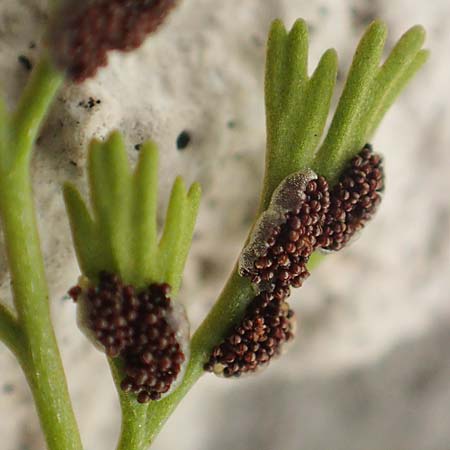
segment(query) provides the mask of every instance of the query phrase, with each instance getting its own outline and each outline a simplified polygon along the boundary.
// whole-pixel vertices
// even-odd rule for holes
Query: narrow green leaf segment
[[[344,90],[323,144],[318,148],[327,121],[337,73],[337,56],[335,50],[329,50],[324,54],[312,76],[308,77],[308,31],[304,20],[298,20],[289,33],[280,21],[274,21],[269,35],[266,68],[266,82],[265,86],[267,139],[266,168],[260,212],[266,209],[274,190],[285,177],[296,171],[311,167],[318,173],[326,177],[331,184],[335,183],[347,163],[372,137],[387,111],[411,79],[427,60],[429,51],[421,50],[425,39],[425,30],[420,26],[415,26],[403,35],[383,65],[381,61],[387,34],[386,25],[378,20],[372,23],[362,38],[355,53]]]
[[[120,134],[116,131],[104,142],[95,140],[91,143],[88,160],[89,164],[88,168],[90,192],[90,208],[85,202],[76,188],[70,184],[64,185],[64,195],[78,258],[83,273],[91,280],[96,280],[100,271],[109,271],[120,275],[124,281],[138,287],[155,282],[168,282],[172,287],[175,296],[180,286],[182,273],[190,246],[201,195],[200,186],[195,182],[188,192],[181,178],[177,178],[174,184],[162,237],[158,243],[157,222],[157,175],[158,153],[155,145],[151,141],[142,146],[136,169],[133,174],[129,165],[124,144]]]
[[[421,49],[425,39],[425,32],[422,27],[416,26],[410,29],[399,41],[384,64],[380,68],[381,59],[387,35],[386,25],[376,20],[368,29],[362,38],[356,51],[344,89],[328,133],[323,144],[319,150],[312,166],[320,174],[326,177],[332,185],[339,179],[340,174],[350,159],[360,151],[364,144],[370,141],[386,112],[405,87],[408,82],[427,60],[428,52]]]
[[[308,77],[308,32],[306,23],[299,19],[288,34],[281,21],[275,21],[272,27],[268,42],[265,91],[266,103],[267,146],[266,161],[266,171],[261,206],[261,210],[266,209],[274,190],[286,176],[291,173],[311,166],[316,148],[320,142],[327,119],[337,74],[337,56],[334,50],[328,50],[321,59],[317,68],[312,76]]]

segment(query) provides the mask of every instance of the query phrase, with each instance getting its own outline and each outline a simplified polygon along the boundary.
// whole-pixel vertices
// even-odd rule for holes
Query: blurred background
[[[119,430],[119,406],[104,357],[90,345],[76,327],[74,305],[63,295],[79,276],[59,189],[63,180],[70,179],[84,187],[85,145],[92,136],[103,137],[116,127],[125,133],[131,159],[136,160],[141,142],[151,137],[160,144],[161,219],[172,180],[179,173],[189,181],[201,181],[205,196],[180,298],[186,306],[194,330],[216,299],[239,252],[255,211],[262,176],[265,143],[263,85],[266,35],[271,21],[281,17],[289,28],[298,16],[310,23],[310,72],[326,48],[335,47],[340,57],[338,92],[342,87],[354,50],[365,27],[375,18],[382,18],[389,26],[388,50],[408,27],[418,23],[426,27],[432,58],[389,112],[373,143],[376,150],[385,156],[387,190],[379,213],[357,242],[338,254],[328,256],[291,300],[299,320],[299,334],[291,350],[262,373],[236,382],[205,375],[185,398],[152,448],[159,450],[450,450],[450,88],[449,80],[450,4],[447,0],[229,0],[225,1],[193,0],[183,2],[164,27],[139,50],[129,55],[112,55],[110,66],[82,86],[65,85],[38,142],[34,162],[35,192],[52,299],[53,317],[86,450],[113,449]],[[47,19],[45,0],[2,0],[0,4],[0,85],[13,106],[43,45],[42,36]],[[2,344],[0,348],[0,430],[2,450],[42,450],[44,445],[28,388],[14,359]],[[3,252],[0,256],[0,297],[9,301],[9,284]]]

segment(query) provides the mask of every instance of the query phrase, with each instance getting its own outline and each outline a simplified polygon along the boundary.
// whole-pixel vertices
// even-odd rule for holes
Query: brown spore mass
[[[266,242],[266,252],[254,262],[254,269],[243,274],[251,278],[252,282],[260,286],[261,290],[267,290],[272,291],[278,287],[300,287],[309,275],[306,265],[310,256],[313,252],[322,233],[330,203],[330,195],[327,181],[322,176],[309,182],[306,187],[303,200],[298,209],[290,211],[285,214],[285,222],[273,228],[270,236]]]
[[[268,364],[271,359],[281,353],[284,344],[292,340],[294,336],[295,320],[294,314],[285,300],[289,292],[281,289],[273,293],[264,292],[256,297],[247,309],[245,316],[239,326],[235,327],[227,338],[219,345],[214,348],[208,362],[204,369],[226,377],[239,377],[244,374],[254,372],[260,367]]]
[[[319,240],[318,245],[325,250],[339,250],[345,246],[356,233],[360,231],[376,212],[381,202],[384,188],[384,171],[381,156],[373,152],[372,146],[367,143],[360,153],[352,159],[331,193],[331,203],[322,235]]]
[[[339,250],[373,217],[381,201],[381,194],[384,189],[384,174],[381,157],[375,153],[370,145],[366,144],[359,154],[351,160],[336,185],[331,190],[325,178],[321,177],[308,182],[298,209],[286,212],[284,223],[273,227],[265,243],[265,250],[261,256],[254,261],[253,268],[247,269],[241,274],[250,278],[260,292],[251,302],[241,323],[232,329],[227,338],[213,349],[209,360],[205,366],[205,370],[227,377],[238,377],[244,373],[255,372],[260,366],[267,365],[272,357],[280,353],[284,343],[294,338],[293,318],[294,314],[287,302],[291,287],[300,287],[308,276],[307,263],[311,255],[316,249]]]
[[[122,391],[136,393],[138,401],[143,403],[158,399],[169,390],[180,373],[182,365],[186,358],[177,339],[176,332],[171,326],[169,317],[172,313],[171,299],[169,298],[170,286],[166,284],[152,284],[138,291],[132,286],[123,284],[118,276],[106,273],[100,273],[98,286],[88,288],[85,294],[88,312],[87,325],[94,335],[96,340],[103,346],[107,355],[112,358],[120,356],[123,360],[126,375],[121,384]],[[76,286],[69,291],[73,299],[78,301],[82,289]]]
[[[70,78],[78,83],[94,76],[99,68],[107,65],[107,52],[114,50],[127,52],[138,48],[149,34],[155,32],[165,19],[171,10],[176,6],[177,0],[95,0],[84,2],[77,2],[70,0],[62,8],[50,28],[49,38],[50,48],[58,66],[65,70]]]

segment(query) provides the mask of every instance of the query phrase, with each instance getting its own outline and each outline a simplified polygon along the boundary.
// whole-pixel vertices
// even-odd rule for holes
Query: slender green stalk
[[[19,360],[24,361],[28,359],[27,347],[21,330],[16,318],[8,308],[0,303],[0,339],[11,351]]]
[[[54,450],[78,450],[82,448],[66,384],[65,377],[51,321],[47,286],[39,240],[37,231],[28,164],[19,164],[16,168],[0,177],[0,209],[12,282],[15,306],[18,313],[18,319],[27,344],[29,356],[27,376],[34,398],[49,449]]]
[[[42,122],[62,82],[62,77],[52,66],[49,60],[44,57],[36,67],[14,114],[8,122],[9,130],[1,134],[3,139],[0,155],[0,212],[5,240],[15,305],[18,314],[17,323],[10,315],[8,321],[3,323],[3,334],[7,333],[6,337],[16,337],[10,343],[18,356],[33,394],[49,450],[81,450],[82,446],[68,392],[64,373],[51,321],[47,284],[37,228],[33,201],[29,167],[33,145]],[[4,312],[4,318],[9,317]]]
[[[117,450],[145,450],[148,446],[147,414],[148,404],[139,404],[134,397],[124,393],[119,388],[118,391],[122,413],[121,433],[117,447]],[[119,357],[113,360],[109,360],[111,371],[116,385],[120,386],[123,370],[122,364]]]
[[[147,406],[136,404],[130,404],[128,399],[127,401],[121,400],[122,416],[121,432],[117,448],[117,450],[147,450],[149,438],[148,432],[146,415],[146,411],[141,411],[142,409],[146,410]]]
[[[18,106],[12,117],[14,150],[13,148],[10,156],[14,158],[14,162],[24,164],[29,159],[43,119],[48,112],[57,92],[63,81],[63,76],[54,67],[48,57],[44,56],[33,70],[31,78],[28,82],[22,95]]]

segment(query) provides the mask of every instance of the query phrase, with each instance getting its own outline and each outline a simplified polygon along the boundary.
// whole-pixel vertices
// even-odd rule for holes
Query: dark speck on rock
[[[134,148],[136,151],[140,151],[142,147],[142,144],[136,144],[134,147]]]
[[[30,59],[23,55],[20,55],[18,58],[19,63],[28,71],[31,71],[33,67],[32,63],[31,63]]]
[[[77,163],[75,161],[71,160],[70,159],[70,164],[76,167],[77,167]]]
[[[176,142],[177,148],[179,150],[183,150],[187,148],[191,141],[191,137],[188,131],[184,130],[179,135]]]
[[[88,97],[90,98],[86,101],[83,100],[78,103],[78,106],[81,107],[85,108],[86,110],[90,110],[96,106],[97,105],[101,104],[101,100],[97,99],[92,98],[94,97]]]
[[[229,120],[227,123],[227,127],[230,129],[234,129],[236,126],[236,121],[234,120]]]
[[[3,385],[3,391],[5,394],[9,394],[15,391],[14,385],[8,383]]]

